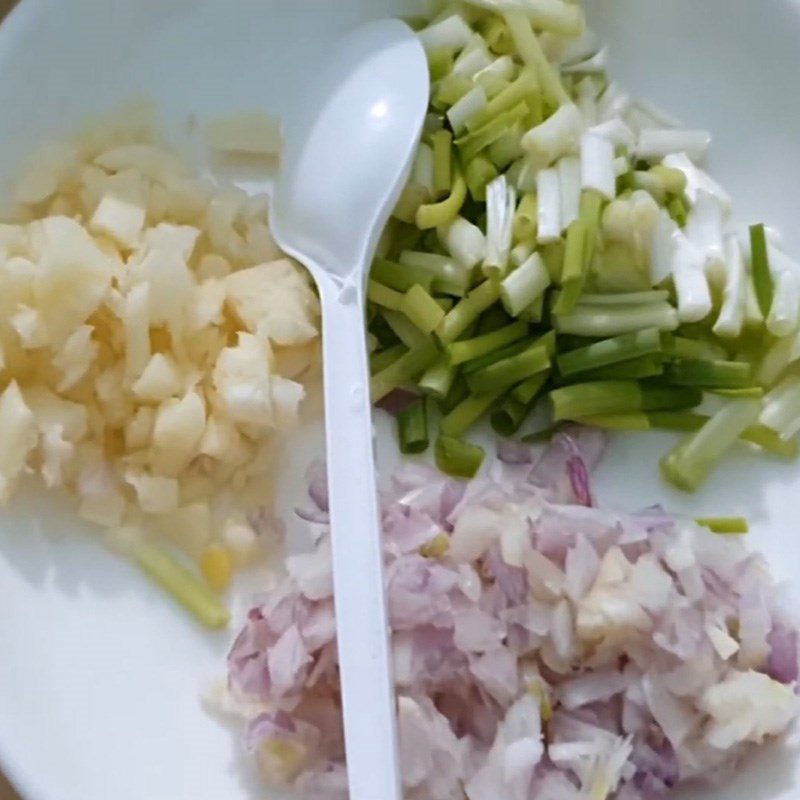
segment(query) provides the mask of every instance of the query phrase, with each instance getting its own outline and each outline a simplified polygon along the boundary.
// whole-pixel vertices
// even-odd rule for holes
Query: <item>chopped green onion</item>
[[[523,339],[487,354],[464,363],[461,369],[465,376],[482,369],[501,360],[520,354],[531,346],[531,342],[527,339]]]
[[[524,102],[520,102],[511,109],[497,116],[482,127],[464,135],[454,141],[464,162],[468,162],[475,158],[480,153],[500,138],[516,123],[524,119],[529,114],[529,106]]]
[[[462,340],[454,342],[447,347],[447,351],[451,365],[458,365],[486,355],[527,336],[528,324],[519,320],[505,327],[483,335],[467,340]]]
[[[373,375],[370,382],[372,401],[376,403],[392,391],[402,385],[411,381],[427,369],[439,357],[439,352],[432,340],[426,340],[413,348],[383,370]]]
[[[373,374],[381,371],[392,364],[409,350],[404,344],[398,344],[394,346],[373,354],[370,358],[370,372]]]
[[[490,410],[503,394],[506,389],[502,389],[478,396],[468,396],[463,399],[442,418],[440,425],[442,433],[449,436],[460,436],[476,423]]]
[[[602,307],[580,304],[569,314],[556,314],[554,318],[555,327],[560,333],[591,337],[608,337],[653,327],[663,331],[673,331],[679,326],[677,312],[668,302],[639,305],[609,306]]]
[[[507,438],[515,435],[531,412],[531,406],[522,404],[510,396],[503,401],[502,405],[491,414],[490,423],[494,431],[499,435]]]
[[[450,390],[444,398],[438,402],[439,408],[443,415],[449,414],[454,409],[461,403],[470,396],[469,389],[462,375],[456,373]]]
[[[687,359],[676,359],[667,367],[666,378],[670,383],[687,386],[697,386],[709,388],[732,389],[749,387],[752,379],[752,368],[750,364],[744,362],[726,361],[710,361]]]
[[[713,517],[709,518],[698,518],[696,521],[698,525],[709,529],[713,533],[725,535],[743,535],[749,533],[749,524],[746,518],[740,517]]]
[[[711,394],[729,398],[750,398],[759,399],[765,396],[765,390],[759,386],[750,386],[739,388],[723,388],[707,387],[707,391]]]
[[[549,378],[549,373],[542,373],[526,380],[519,384],[511,391],[510,396],[518,402],[524,405],[529,405],[537,398],[547,382]]]
[[[229,611],[203,581],[174,558],[168,551],[152,543],[141,542],[134,548],[133,557],[141,569],[194,615],[201,623],[210,628],[223,628],[228,624],[231,615]]]
[[[367,295],[368,301],[384,308],[397,311],[401,308],[404,298],[403,294],[383,285],[376,280],[372,279],[368,280]]]
[[[434,204],[423,205],[418,208],[416,215],[416,226],[422,230],[433,229],[451,222],[458,216],[466,198],[466,184],[460,171],[456,170],[450,195],[446,199]]]
[[[435,82],[445,77],[451,72],[454,62],[454,55],[452,50],[443,48],[428,52],[428,62],[431,81]]]
[[[661,332],[654,328],[625,334],[561,354],[556,359],[561,374],[567,376],[641,357],[661,353],[663,345]]]
[[[534,375],[548,370],[550,366],[550,357],[545,346],[539,345],[533,345],[517,355],[502,360],[467,375],[466,380],[471,391],[477,395],[482,395],[510,387]]]
[[[499,300],[500,287],[498,282],[487,280],[474,289],[450,311],[446,315],[439,326],[437,333],[441,341],[446,345],[455,341],[480,315]]]
[[[757,421],[761,408],[761,403],[756,400],[735,400],[726,405],[712,417],[708,421],[703,427],[661,460],[662,471],[665,477],[678,488],[692,492],[697,490],[706,479],[719,460],[724,456],[745,430]]]
[[[426,371],[419,380],[418,387],[424,393],[432,396],[438,400],[444,400],[450,392],[456,377],[457,371],[455,367],[451,366],[449,360],[446,356],[441,358],[428,369]]]
[[[492,98],[485,109],[467,122],[467,129],[472,132],[477,130],[491,122],[501,114],[516,107],[530,96],[539,93],[540,87],[535,72],[529,68],[524,68],[514,81]]]
[[[398,434],[400,451],[406,455],[415,455],[424,452],[429,446],[428,428],[426,404],[425,399],[419,399],[400,412],[397,417]]]
[[[584,255],[586,245],[587,227],[581,220],[575,220],[569,227],[567,231],[564,259],[561,275],[562,289],[553,310],[555,314],[565,315],[571,313],[578,301],[584,285],[586,273],[586,265]]]
[[[764,319],[768,316],[773,303],[774,293],[774,287],[769,260],[765,229],[763,224],[750,226],[751,259],[752,275],[753,284],[760,311]]]
[[[687,179],[685,174],[680,170],[659,164],[651,167],[650,172],[658,178],[663,186],[666,192],[673,195],[682,196],[686,189],[687,185]]]
[[[582,293],[580,300],[580,305],[601,306],[621,306],[655,304],[664,302],[669,300],[669,292],[665,290],[653,290],[651,291],[605,294]]]
[[[449,436],[440,435],[436,441],[435,450],[436,465],[444,473],[454,477],[470,479],[476,475],[482,465],[486,452],[480,447]]]
[[[451,107],[464,97],[473,87],[473,83],[467,76],[459,74],[451,73],[442,79],[439,83],[434,94],[433,101],[433,105],[442,111]]]
[[[596,381],[563,387],[552,391],[550,395],[555,421],[570,420],[577,420],[589,417],[644,411],[671,410],[690,408],[697,406],[702,402],[702,391],[688,387],[663,387],[641,384],[634,381]]]
[[[512,316],[518,317],[538,299],[542,297],[550,284],[550,276],[546,266],[538,253],[534,253],[504,279],[501,285],[500,296],[506,311]]]
[[[664,372],[664,365],[663,358],[659,355],[647,355],[606,366],[588,370],[579,374],[575,379],[581,381],[614,380],[637,380],[661,376]]]
[[[400,264],[428,272],[432,277],[431,291],[460,297],[464,296],[468,290],[471,278],[469,269],[458,263],[452,258],[437,254],[406,250],[400,256]]]
[[[401,342],[408,348],[413,348],[429,340],[429,336],[425,334],[415,325],[403,313],[387,309],[382,312],[382,316],[390,328]]]
[[[434,160],[433,187],[434,199],[438,201],[450,194],[452,183],[452,150],[453,136],[449,130],[443,129],[433,134],[432,141]]]
[[[668,203],[667,208],[670,216],[680,228],[685,227],[688,217],[688,210],[684,201],[681,197],[675,197]]]
[[[446,314],[430,294],[425,291],[420,285],[414,285],[402,296],[399,309],[419,330],[426,334],[432,333],[438,326]]]
[[[477,202],[485,202],[486,198],[486,188],[499,174],[498,170],[490,160],[482,156],[477,156],[468,163],[466,169],[466,182],[469,188],[470,195]]]
[[[514,237],[517,242],[525,242],[534,240],[536,238],[538,213],[537,206],[537,196],[533,193],[527,193],[522,198],[516,211],[514,223]]]
[[[389,288],[399,292],[405,292],[417,283],[428,292],[431,292],[434,276],[430,271],[423,268],[414,267],[378,258],[373,263],[370,274],[371,278]]]

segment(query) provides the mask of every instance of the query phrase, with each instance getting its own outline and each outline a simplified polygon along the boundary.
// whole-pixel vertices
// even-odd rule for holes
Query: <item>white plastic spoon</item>
[[[273,197],[271,224],[274,237],[283,250],[305,265],[317,282],[322,304],[327,453],[337,631],[350,800],[399,800],[401,795],[397,758],[395,709],[375,479],[364,312],[366,276],[380,235],[401,192],[419,140],[429,98],[429,78],[425,53],[411,30],[400,21],[369,23],[342,40],[298,105],[284,121],[284,154]]]

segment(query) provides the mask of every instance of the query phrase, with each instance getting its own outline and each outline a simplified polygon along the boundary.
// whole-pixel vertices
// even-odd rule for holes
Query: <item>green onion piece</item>
[[[675,358],[708,361],[726,360],[726,350],[715,343],[701,339],[691,339],[679,336],[672,336],[666,342],[664,351]]]
[[[752,379],[752,368],[750,364],[744,362],[726,361],[708,361],[688,359],[677,359],[667,366],[666,377],[667,381],[673,384],[688,386],[700,386],[708,388],[732,389],[749,387]]]
[[[454,342],[447,347],[447,351],[451,365],[458,365],[484,356],[525,337],[528,332],[528,325],[524,322],[518,321],[494,331],[468,340],[462,340]]]
[[[406,347],[411,348],[418,346],[429,340],[429,337],[420,331],[403,313],[387,309],[382,312],[382,316],[388,325],[397,337]]]
[[[503,281],[501,285],[501,299],[506,312],[512,316],[520,317],[538,301],[543,298],[545,292],[550,285],[550,276],[546,266],[538,253],[533,253],[516,269],[511,272]]]
[[[763,224],[750,226],[752,279],[759,308],[764,318],[768,316],[772,306],[774,294],[774,286],[770,268],[765,229]]]
[[[568,228],[561,277],[562,289],[553,309],[555,314],[565,315],[571,313],[578,301],[585,282],[586,270],[586,265],[584,257],[587,230],[585,225],[580,219],[573,222]]]
[[[796,439],[784,440],[774,431],[764,425],[759,424],[748,427],[740,437],[745,442],[754,445],[765,451],[783,458],[794,459],[798,456],[798,444]]]
[[[417,455],[427,450],[429,443],[426,403],[424,399],[419,399],[411,404],[397,415],[397,421],[400,452],[406,455]]]
[[[594,382],[577,384],[553,390],[550,395],[555,421],[583,419],[589,417],[644,411],[675,410],[695,407],[702,402],[702,394],[700,390],[688,387],[665,387],[644,385],[633,381],[596,381]]]
[[[478,396],[467,396],[447,413],[442,419],[440,425],[443,434],[456,437],[463,434],[476,423],[490,410],[503,394],[506,389],[502,389]]]
[[[668,203],[667,208],[671,218],[675,221],[678,226],[682,228],[685,227],[688,217],[688,210],[684,201],[681,197],[675,197]]]
[[[469,389],[463,376],[457,373],[454,379],[451,387],[445,398],[438,403],[439,408],[443,415],[448,414],[466,399],[470,396]]]
[[[529,114],[529,107],[525,102],[521,102],[511,109],[497,116],[482,127],[478,129],[463,135],[454,141],[464,162],[468,162],[475,158],[480,153],[504,135],[516,123],[524,119]]]
[[[169,552],[154,544],[143,542],[134,547],[133,558],[142,570],[196,617],[205,626],[216,629],[225,627],[230,619],[230,613],[220,600],[205,584],[202,580],[175,559]]]
[[[445,316],[438,328],[437,334],[442,343],[447,345],[453,342],[485,311],[498,301],[500,292],[500,284],[495,281],[487,280],[474,289],[449,312]]]
[[[507,25],[520,56],[527,66],[533,68],[546,95],[559,106],[571,103],[571,99],[564,87],[559,76],[549,62],[525,12],[521,10],[511,10],[503,15]]]
[[[452,387],[457,374],[456,368],[450,365],[448,357],[444,356],[436,362],[423,374],[418,383],[419,389],[424,393],[431,396],[440,401],[445,399],[449,393]]]
[[[523,155],[524,151],[521,144],[522,137],[527,129],[522,122],[518,121],[488,147],[488,157],[498,170],[504,170]]]
[[[749,533],[749,524],[746,518],[740,517],[712,517],[708,518],[700,518],[696,519],[697,524],[708,529],[713,533],[725,535],[743,535]]]
[[[603,338],[654,327],[665,332],[675,330],[679,324],[676,310],[667,302],[641,305],[609,306],[599,307],[580,304],[569,314],[556,314],[554,318],[555,329],[560,333],[595,338]]]
[[[681,170],[659,164],[651,167],[650,172],[660,180],[666,192],[673,195],[682,196],[686,189],[687,185],[687,179],[685,173]]]
[[[678,488],[691,492],[696,491],[705,481],[717,463],[734,444],[745,430],[756,422],[760,413],[762,404],[757,400],[735,400],[726,405],[706,422],[702,428],[660,460],[662,471],[666,478]]]
[[[434,204],[421,205],[418,209],[416,215],[416,226],[422,230],[433,229],[450,223],[457,217],[466,199],[467,188],[463,177],[456,168],[451,193],[446,199]]]
[[[621,335],[561,354],[556,359],[561,374],[567,376],[625,361],[643,356],[658,354],[662,351],[662,334],[658,329],[651,328],[640,331]]]
[[[526,380],[515,387],[510,394],[511,398],[520,403],[527,406],[532,404],[538,397],[550,377],[548,373],[542,373]]]
[[[659,205],[663,205],[666,199],[666,188],[660,177],[656,174],[649,170],[638,170],[633,172],[633,188],[648,192]]]
[[[432,277],[431,291],[462,297],[466,294],[469,287],[471,278],[470,271],[451,258],[438,254],[405,250],[400,254],[400,262],[401,266],[409,266],[428,272]],[[420,281],[420,285],[425,285]]]
[[[440,80],[449,74],[452,70],[454,62],[454,54],[452,50],[448,49],[439,49],[428,53],[428,62],[431,81],[435,82]]]
[[[435,456],[437,467],[445,474],[459,478],[471,479],[477,474],[484,460],[485,452],[481,447],[450,436],[440,435],[436,441],[435,450]]]
[[[468,186],[471,197],[477,202],[485,202],[486,198],[486,188],[499,174],[498,170],[490,160],[482,156],[477,156],[468,163],[466,169],[466,182]]]
[[[383,370],[373,375],[370,382],[372,402],[376,403],[392,391],[400,386],[413,380],[433,364],[439,356],[439,351],[432,340],[426,339],[425,341],[413,347],[405,354]]]
[[[419,330],[426,334],[432,333],[438,326],[446,314],[430,294],[417,284],[408,290],[402,297],[399,309]]]
[[[740,388],[708,388],[708,393],[733,399],[752,398],[759,399],[765,397],[765,390],[760,385]]]
[[[371,278],[389,288],[399,292],[405,292],[417,283],[428,292],[431,292],[434,276],[430,271],[425,269],[401,264],[387,260],[377,258],[373,263],[370,274]]]
[[[584,254],[585,269],[588,270],[593,260],[600,226],[604,199],[598,192],[591,190],[584,190],[581,195],[579,217],[586,227]]]
[[[480,316],[475,333],[476,336],[481,336],[488,333],[492,333],[513,323],[514,320],[498,305],[493,305]]]
[[[408,348],[402,344],[398,344],[394,346],[378,352],[374,354],[370,357],[370,373],[374,374],[381,371],[395,362],[408,351]]]
[[[453,136],[450,130],[443,129],[433,134],[432,139],[434,158],[434,174],[433,178],[434,198],[438,201],[449,194],[452,186],[452,150]]]
[[[492,121],[501,114],[512,109],[532,95],[536,95],[541,89],[534,70],[525,67],[516,79],[492,98],[484,109],[467,121],[467,127],[470,132],[478,130]]]
[[[482,395],[510,387],[532,376],[548,370],[550,366],[550,358],[546,348],[541,345],[533,345],[521,353],[502,360],[476,371],[466,375],[467,384],[472,392],[476,395]]]
[[[392,213],[394,218],[405,223],[410,223],[414,224],[416,221],[416,215],[420,207],[431,200],[429,189],[422,185],[412,182],[408,182],[404,188]]]
[[[585,293],[581,295],[580,302],[581,305],[598,306],[618,306],[643,305],[657,303],[661,303],[669,300],[669,292],[665,290],[654,290],[650,291],[606,294]]]
[[[509,31],[506,25],[500,17],[488,14],[483,16],[479,23],[479,30],[491,51],[500,55],[505,55],[512,54],[514,50],[514,45]]]
[[[437,86],[432,102],[435,107],[441,111],[443,111],[456,103],[470,91],[473,87],[472,81],[465,75],[461,74],[451,73],[442,79]]]
[[[490,423],[494,431],[499,435],[508,438],[515,435],[531,412],[533,406],[523,404],[509,396],[503,402],[499,408],[492,412],[490,419]]]
[[[384,308],[392,310],[400,310],[404,298],[403,294],[381,284],[373,279],[368,280],[367,297],[368,301]]]
[[[527,193],[522,198],[515,214],[514,223],[514,238],[516,242],[531,241],[536,237],[538,217],[538,205],[536,193]]]
[[[482,369],[501,360],[520,354],[531,346],[531,342],[527,339],[523,339],[487,354],[464,363],[461,368],[465,376]]]
[[[662,376],[664,372],[664,361],[660,355],[647,355],[583,372],[572,380],[579,381],[620,380],[637,380]]]

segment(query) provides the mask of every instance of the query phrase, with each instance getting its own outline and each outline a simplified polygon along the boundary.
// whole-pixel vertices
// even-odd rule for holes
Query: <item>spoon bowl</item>
[[[300,104],[284,120],[285,149],[273,196],[270,225],[280,247],[307,267],[318,284],[322,307],[327,459],[336,624],[350,800],[400,800],[395,704],[383,570],[383,553],[376,494],[368,364],[364,320],[366,278],[379,237],[399,197],[418,144],[429,99],[429,75],[424,50],[411,29],[399,21],[389,20],[364,25],[341,41]]]

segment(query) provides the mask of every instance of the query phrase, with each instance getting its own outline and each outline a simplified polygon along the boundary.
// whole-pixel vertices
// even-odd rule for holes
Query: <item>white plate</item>
[[[252,775],[242,769],[231,734],[203,713],[196,698],[202,683],[221,671],[230,636],[204,634],[128,567],[82,536],[56,501],[43,504],[38,495],[28,497],[0,520],[0,761],[30,800],[245,800],[260,796]],[[31,143],[67,132],[89,113],[109,108],[136,92],[155,96],[176,131],[187,117],[261,106],[276,113],[302,85],[323,43],[360,20],[404,7],[393,0],[25,0],[0,31],[0,175],[9,175]],[[709,128],[714,134],[713,169],[731,191],[743,220],[766,220],[781,227],[793,252],[800,254],[800,158],[796,157],[800,133],[800,4],[787,0],[758,3],[745,0],[593,0],[592,18],[613,44],[613,74],[638,94],[660,103],[690,124]],[[745,513],[755,523],[751,543],[765,551],[779,577],[800,583],[800,540],[795,524],[800,475],[797,467],[739,456],[712,480],[699,500],[671,493],[659,482],[655,459],[670,437],[619,439],[601,473],[600,493],[604,501],[631,508],[661,500],[670,507],[711,514]],[[791,800],[800,788],[800,768],[792,746],[767,749],[729,788],[696,796],[730,800]],[[318,432],[311,431],[287,463],[284,503],[300,492],[305,460],[319,445]]]

